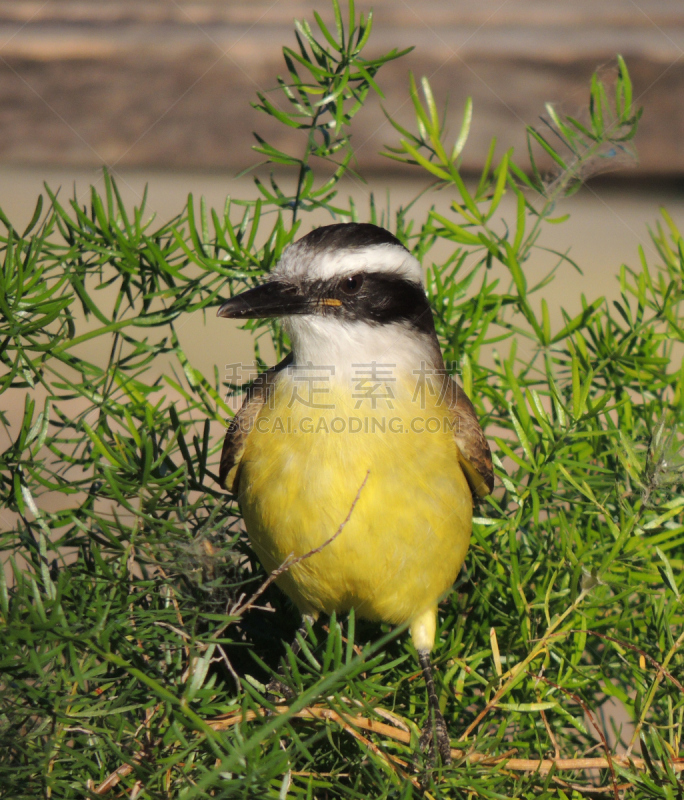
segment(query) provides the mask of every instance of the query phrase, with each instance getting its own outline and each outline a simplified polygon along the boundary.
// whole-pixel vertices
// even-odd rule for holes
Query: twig
[[[103,795],[108,793],[111,789],[115,788],[122,779],[130,774],[134,768],[141,760],[141,756],[135,756],[132,763],[122,764],[113,772],[98,786],[92,791],[96,795]]]
[[[470,764],[478,764],[484,767],[503,765],[506,770],[522,772],[576,771],[612,769],[613,765],[644,771],[648,769],[645,759],[613,754],[610,759],[605,757],[537,759],[511,758],[512,751],[499,755],[471,752],[461,749],[451,748],[451,757],[457,761],[463,759]],[[328,721],[338,724],[360,742],[369,746],[373,751],[394,762],[392,766],[398,769],[407,765],[403,761],[382,751],[357,732],[362,729],[408,745],[412,742],[408,724],[397,715],[392,715],[396,726],[370,719],[362,715],[342,714],[329,708],[320,706],[310,706],[291,714],[291,718],[307,721]],[[218,717],[206,722],[215,731],[228,730],[236,725],[260,719],[266,719],[268,715],[290,713],[289,706],[278,706],[263,712],[251,711]],[[136,755],[130,763],[124,764],[108,776],[106,780],[92,791],[97,795],[104,795],[112,789],[140,763],[141,757]],[[684,773],[684,759],[674,758],[669,765],[675,773]],[[613,791],[628,788],[631,784],[615,784],[601,789],[592,788],[591,791]],[[588,787],[566,784],[579,791],[590,791]]]
[[[554,748],[554,759],[556,760],[560,758],[560,750],[556,739],[550,726],[546,715],[543,709],[540,709],[540,714],[548,736]]]
[[[662,665],[658,661],[636,645],[593,630],[570,629],[562,633],[554,634],[554,636],[564,635],[568,633],[584,633],[593,635],[599,638],[616,644],[624,648],[637,653],[651,664],[658,671],[658,675],[649,695],[648,701],[644,706],[627,750],[627,755],[630,755],[637,740],[647,712],[652,700],[654,690],[663,678],[664,676],[684,694],[684,685],[678,680]],[[684,642],[684,631],[678,638],[666,656],[665,662],[667,664]]]
[[[252,607],[256,601],[277,578],[297,564],[320,552],[334,541],[343,531],[350,519],[370,475],[370,470],[368,470],[359,488],[347,514],[335,533],[319,546],[298,557],[288,556],[280,566],[274,570],[248,600],[240,601],[227,612],[228,616],[232,618],[241,616],[247,610]],[[214,636],[219,636],[232,621],[231,619],[215,632]]]
[[[548,736],[554,748],[554,759],[560,759],[560,748],[550,725],[544,710],[540,708],[540,714]],[[537,680],[541,679],[544,669],[543,664],[538,675],[537,676]],[[541,696],[538,694],[537,700],[541,701]]]
[[[239,677],[225,651],[221,645],[217,644],[216,646],[219,652],[220,656],[220,660],[222,660],[232,677],[234,681],[236,687],[236,691],[239,693],[242,687],[240,681]]]
[[[351,505],[347,515],[338,528],[336,532],[319,546],[298,557],[288,556],[280,566],[274,570],[250,598],[235,608],[231,609],[230,615],[235,616],[241,614],[254,603],[277,578],[292,567],[306,559],[320,552],[337,538],[342,532],[349,521],[369,477],[370,470],[368,470]]]
[[[575,600],[549,627],[544,635],[528,655],[504,675],[507,679],[499,688],[487,705],[459,738],[459,741],[465,741],[484,718],[498,703],[511,687],[519,675],[546,647],[547,641],[552,637],[554,630],[581,604],[588,591],[583,589]]]
[[[580,771],[594,769],[611,769],[611,763],[624,768],[632,768],[641,771],[647,771],[647,765],[644,759],[615,754],[609,758],[603,757],[560,759],[521,759],[511,758],[509,753],[496,756],[484,753],[468,752],[462,749],[451,748],[451,755],[454,760],[464,759],[471,764],[480,764],[484,766],[497,766],[503,764],[505,769],[527,772],[547,772],[553,769],[560,771]],[[349,725],[355,728],[379,734],[407,745],[411,743],[411,733],[399,728],[359,715],[346,715],[323,706],[311,706],[291,714],[292,718],[311,721],[316,720],[336,722],[342,726]],[[277,706],[262,713],[253,711],[220,717],[207,721],[208,725],[215,730],[226,730],[240,723],[266,718],[268,714],[283,714],[289,712],[289,706]],[[684,759],[675,758],[669,763],[674,772],[680,773],[684,772]]]
[[[370,475],[370,470],[368,470],[359,488],[347,514],[335,533],[319,546],[296,558],[288,557],[282,565],[272,572],[266,580],[248,600],[240,602],[227,613],[231,617],[239,616],[247,610],[280,575],[298,563],[320,552],[340,535],[349,521]],[[94,794],[104,794],[114,787],[133,770],[133,766],[138,760],[133,758],[133,763],[122,765],[109,775],[107,779],[94,790]],[[237,677],[225,656],[223,649],[219,648],[220,652],[233,676]],[[228,622],[213,635],[218,636],[230,622]],[[372,749],[376,746],[364,739],[365,743]],[[384,754],[393,761],[402,762],[394,757]],[[287,706],[280,709],[287,710]],[[214,729],[222,729],[218,727]]]
[[[611,781],[615,800],[619,800],[619,794],[617,780],[613,764],[614,757],[610,752],[610,748],[603,732],[593,712],[579,696],[556,683],[539,674],[538,679],[559,690],[579,704],[582,709],[596,731],[601,741],[608,763],[611,775]]]
[[[604,640],[618,644],[620,646],[633,651],[644,657],[645,660],[649,661],[662,676],[667,678],[684,694],[684,685],[679,681],[654,658],[640,648],[633,644],[598,632],[593,630],[574,629],[570,629],[560,634],[555,635],[563,635],[566,633],[584,633],[593,635]],[[672,655],[684,642],[684,631],[675,643],[671,649]]]
[[[405,780],[409,780],[417,790],[421,788],[419,781],[406,771],[408,764],[397,757],[383,751],[375,744],[358,732],[353,725],[353,721],[348,723],[343,716],[338,715],[339,719],[335,719],[347,733],[366,746],[377,756],[388,762],[389,766]]]
[[[598,787],[596,786],[585,786],[565,781],[556,776],[553,776],[554,782],[563,787],[568,788],[580,793],[601,794],[605,794],[613,792],[613,786]],[[620,791],[624,791],[632,787],[633,784],[625,783],[623,784],[618,784],[616,788]]]

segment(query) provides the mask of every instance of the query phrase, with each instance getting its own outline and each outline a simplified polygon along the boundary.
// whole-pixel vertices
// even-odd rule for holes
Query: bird
[[[219,475],[220,485],[237,496],[250,544],[269,574],[290,563],[277,577],[276,583],[294,602],[305,620],[351,611],[368,620],[408,626],[427,688],[428,716],[418,745],[450,763],[450,739],[434,686],[430,655],[435,641],[438,603],[453,585],[463,565],[470,542],[474,504],[493,490],[492,454],[470,399],[445,368],[419,261],[390,231],[369,223],[339,223],[319,227],[286,247],[266,282],[231,297],[218,308],[218,317],[237,319],[280,318],[291,342],[291,354],[260,375],[247,391],[243,406],[229,422],[221,455]]]

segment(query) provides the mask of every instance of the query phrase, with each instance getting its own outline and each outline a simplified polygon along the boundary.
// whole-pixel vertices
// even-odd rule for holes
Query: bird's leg
[[[270,702],[277,703],[291,700],[295,697],[295,693],[278,677],[274,676],[267,685],[267,698]],[[301,624],[296,633],[290,647],[294,656],[298,655],[302,648],[302,640],[306,639],[308,634],[308,628],[313,625],[315,621],[315,616],[308,614],[303,614]],[[280,677],[284,677],[286,668],[284,662],[281,662],[277,672]]]
[[[420,749],[425,750],[428,746],[433,754],[435,750],[439,752],[443,766],[451,763],[451,750],[450,741],[445,721],[439,706],[439,702],[435,688],[431,666],[429,650],[418,649],[418,657],[426,685],[428,700],[428,717],[419,742]]]

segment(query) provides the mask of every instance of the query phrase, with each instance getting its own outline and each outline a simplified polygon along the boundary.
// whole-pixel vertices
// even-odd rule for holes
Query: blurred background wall
[[[280,46],[293,43],[293,17],[312,19],[314,8],[330,20],[329,0],[5,0],[0,3],[0,159],[5,163],[192,169],[238,171],[253,162],[251,132],[256,128],[278,143],[295,134],[249,108],[256,91],[270,90],[283,66]],[[416,46],[409,56],[385,67],[380,74],[387,109],[409,124],[412,116],[406,90],[408,70],[430,77],[436,96],[449,98],[451,128],[455,128],[466,96],[473,96],[475,111],[472,140],[463,160],[466,170],[480,168],[492,133],[498,134],[501,148],[524,145],[524,124],[537,121],[547,100],[572,113],[586,103],[588,81],[596,67],[613,65],[616,52],[626,57],[639,101],[647,106],[637,142],[641,161],[631,177],[669,179],[684,176],[684,2],[678,0],[378,0],[357,2],[361,11],[374,7],[376,25],[369,52]],[[391,131],[376,100],[361,118],[355,130],[360,169],[373,172],[392,168],[376,154]]]

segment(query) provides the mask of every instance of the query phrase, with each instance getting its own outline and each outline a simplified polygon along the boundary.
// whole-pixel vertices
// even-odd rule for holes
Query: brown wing
[[[483,498],[493,490],[494,480],[490,448],[479,423],[472,404],[465,392],[454,380],[450,379],[447,401],[455,422],[454,437],[458,446],[460,462],[475,499]]]
[[[230,491],[234,493],[237,489],[240,462],[246,445],[247,438],[261,409],[267,400],[275,382],[278,373],[290,364],[293,356],[288,355],[285,359],[259,376],[248,389],[242,406],[230,422],[225,437],[221,457],[219,475],[220,485]]]

